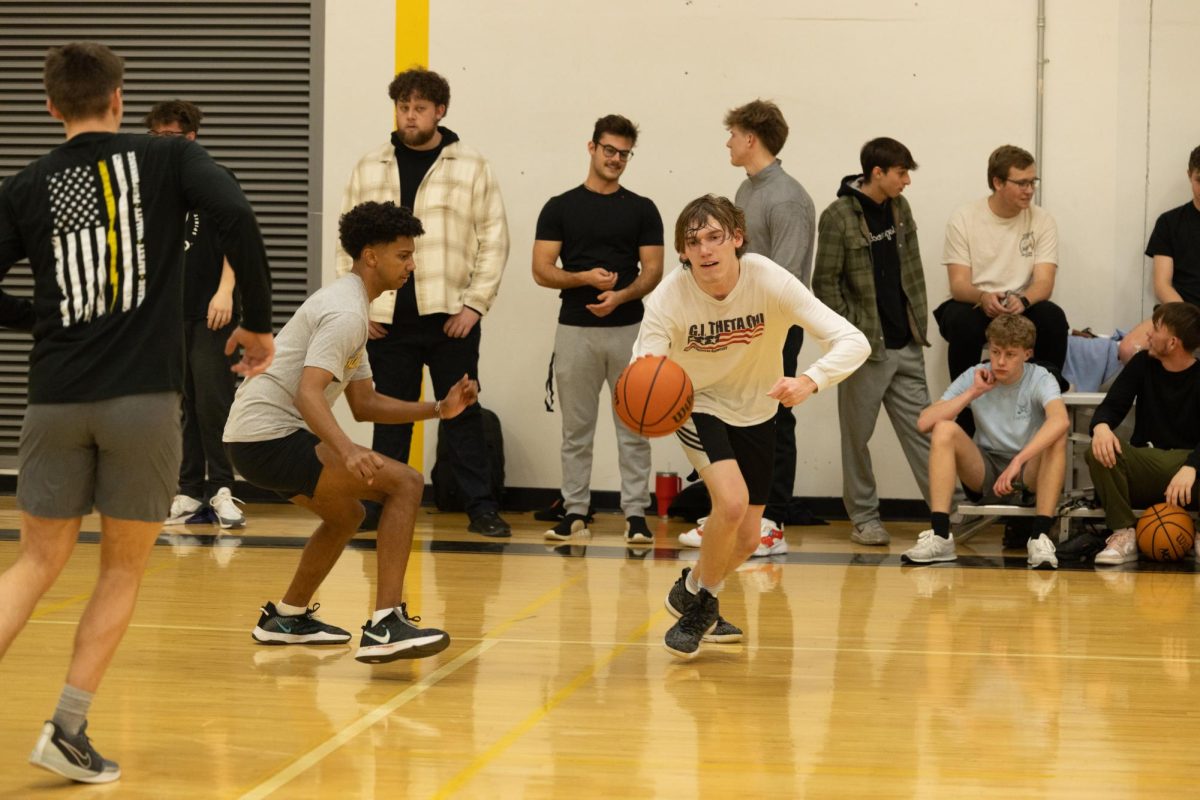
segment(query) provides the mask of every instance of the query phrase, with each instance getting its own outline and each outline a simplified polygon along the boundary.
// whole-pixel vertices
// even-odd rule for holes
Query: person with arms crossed
[[[756,550],[761,540],[761,519],[771,484],[777,404],[793,406],[846,378],[869,356],[870,346],[858,330],[819,301],[800,281],[766,257],[746,252],[745,215],[726,198],[707,195],[688,203],[676,221],[674,243],[683,267],[670,274],[649,298],[634,356],[665,355],[676,361],[689,375],[696,395],[693,412],[677,435],[688,458],[706,484],[712,500],[697,564],[678,579],[666,599],[667,608],[680,619],[666,632],[665,645],[672,654],[687,659],[696,656],[702,640],[738,641],[743,632],[720,617],[717,596],[726,578]],[[826,353],[797,378],[781,375],[780,352],[793,325],[802,326],[824,346]]]
[[[395,399],[375,391],[367,353],[369,303],[384,291],[400,289],[414,271],[414,239],[424,233],[420,222],[406,209],[387,203],[367,202],[344,214],[339,223],[339,241],[353,262],[351,272],[309,297],[279,334],[277,359],[264,374],[240,386],[224,434],[234,465],[247,480],[315,513],[321,520],[305,548],[291,582],[280,603],[266,602],[252,637],[262,644],[343,644],[351,639],[349,632],[320,621],[310,600],[357,530],[364,514],[362,499],[382,505],[377,537],[377,595],[375,612],[365,625],[356,658],[369,664],[440,653],[449,643],[449,636],[441,630],[417,628],[403,601],[403,583],[412,543],[414,523],[424,487],[424,476],[409,466],[354,443],[338,425],[331,408],[343,391],[356,420],[394,423],[453,418],[476,400],[475,384],[464,374],[437,403],[418,403]]]
[[[219,248],[215,228],[193,210],[185,222],[186,267],[184,280],[185,374],[183,397],[183,454],[178,489],[167,519],[167,525],[196,521],[211,522],[213,514],[222,529],[242,528],[246,521],[232,494],[234,475],[220,437],[237,387],[224,352],[224,342],[238,321],[234,273]],[[181,136],[195,142],[203,116],[197,105],[180,99],[156,103],[143,119],[146,127],[153,136]]]
[[[561,303],[554,347],[554,367],[563,419],[561,455],[564,518],[544,533],[547,539],[563,541],[574,535],[587,535],[593,445],[600,393],[606,380],[611,392],[629,360],[643,314],[642,298],[661,281],[663,262],[663,224],[654,202],[623,187],[620,182],[637,141],[638,129],[628,118],[610,114],[597,120],[588,146],[589,170],[583,184],[549,200],[539,215],[532,259],[533,277],[539,286],[560,290]],[[621,480],[621,506],[625,519],[625,539],[632,543],[647,543],[654,540],[644,518],[649,501],[650,443],[618,421],[614,412]]]
[[[1070,422],[1057,380],[1044,367],[1027,363],[1035,345],[1036,330],[1031,321],[1021,315],[1001,314],[986,329],[990,362],[975,365],[956,378],[938,401],[924,410],[917,421],[920,432],[932,435],[929,463],[931,529],[921,533],[915,546],[902,554],[902,562],[916,565],[956,560],[954,537],[950,530],[950,506],[957,478],[969,494],[985,502],[1000,502],[1023,489],[1036,491],[1036,514],[1027,543],[1027,566],[1036,569],[1057,569],[1058,563],[1053,542],[1048,535],[1063,488],[1066,466],[1066,440]],[[976,427],[973,439],[955,420],[968,407],[973,411]]]
[[[0,577],[0,657],[6,651],[67,562],[78,538],[82,517],[95,509],[100,515],[100,569],[96,586],[80,619],[65,686],[53,718],[45,723],[30,762],[76,781],[98,783],[119,779],[119,765],[96,752],[87,733],[86,717],[94,695],[131,619],[143,572],[176,490],[180,463],[180,393],[183,383],[183,327],[180,322],[184,259],[184,218],[194,208],[212,220],[243,293],[245,315],[226,343],[227,354],[241,344],[246,350],[235,370],[250,376],[268,367],[275,352],[270,324],[270,284],[265,251],[254,213],[235,181],[199,146],[183,138],[118,133],[123,113],[123,60],[102,44],[79,42],[49,49],[43,70],[48,112],[65,125],[66,141],[0,185],[0,278],[19,260],[29,258],[34,277],[35,316],[29,374],[29,398],[20,440],[17,500],[21,509],[21,548],[16,560]]]
[[[1200,465],[1200,366],[1193,352],[1200,346],[1200,309],[1188,302],[1169,302],[1158,306],[1151,317],[1153,326],[1144,349],[1136,353],[1119,374],[1091,419],[1092,444],[1085,459],[1111,535],[1095,558],[1096,564],[1115,565],[1138,561],[1134,509],[1165,501],[1184,508],[1193,504],[1197,470]],[[1132,436],[1123,440],[1113,433],[1136,403],[1137,411]]]
[[[387,290],[372,302],[368,350],[379,392],[411,402],[420,398],[424,366],[428,366],[435,394],[444,396],[464,372],[477,379],[482,317],[488,312],[498,290],[510,245],[501,193],[487,160],[441,123],[450,103],[450,84],[437,72],[415,67],[398,74],[388,87],[395,109],[396,128],[389,142],[361,157],[343,194],[343,213],[365,201],[391,201],[413,210],[427,232],[416,244],[414,278],[397,291]],[[510,537],[512,529],[501,516],[490,483],[491,470],[480,409],[475,403],[440,428],[455,453],[454,470],[469,517],[469,530],[491,537]],[[374,426],[373,450],[403,463],[409,459],[413,424]],[[368,501],[365,529],[374,529],[381,507]],[[349,273],[353,262],[340,249],[336,256],[338,275]]]

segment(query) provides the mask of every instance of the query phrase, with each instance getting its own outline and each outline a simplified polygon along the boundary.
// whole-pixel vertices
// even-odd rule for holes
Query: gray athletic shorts
[[[89,403],[33,404],[27,406],[19,446],[18,502],[22,510],[35,516],[64,519],[85,515],[94,509],[107,516],[124,520],[164,522],[178,485],[182,446],[180,394],[173,392],[134,395]]]
[[[978,451],[983,461],[984,469],[983,483],[978,492],[963,485],[964,492],[973,502],[996,503],[1005,501],[1013,496],[1002,497],[994,494],[993,487],[1000,474],[1008,467],[1015,455],[1002,453],[988,450],[975,443]],[[1024,465],[1016,482],[1024,483]],[[1028,487],[1032,493],[1033,487]]]

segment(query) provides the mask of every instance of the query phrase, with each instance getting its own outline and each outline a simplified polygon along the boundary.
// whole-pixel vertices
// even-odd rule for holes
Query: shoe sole
[[[849,538],[851,542],[864,546],[885,546],[890,544],[890,537],[878,538],[869,538],[856,537],[853,533]]]
[[[635,535],[625,537],[625,541],[630,544],[649,544],[653,543],[653,537],[650,537],[643,534],[633,534]]]
[[[256,642],[266,645],[333,645],[344,644],[350,641],[352,637],[348,632],[344,638],[310,638],[315,635],[306,635],[288,634],[266,631],[256,626],[252,632],[252,637]]]
[[[788,546],[785,540],[778,545],[769,548],[764,552],[754,551],[756,552],[749,557],[753,558],[763,558],[774,555],[784,555],[788,553]]]
[[[1032,569],[1037,570],[1056,570],[1059,565],[1055,562],[1047,560],[1043,560],[1035,564],[1031,562],[1027,561],[1028,566]]]
[[[901,555],[901,562],[907,564],[915,564],[919,565],[935,563],[942,563],[956,561],[957,557],[956,555],[934,557],[924,560],[917,560],[912,558],[906,554]]]
[[[450,637],[444,634],[440,636],[421,637],[387,645],[374,645],[367,648],[360,647],[355,656],[356,660],[363,663],[374,664],[385,663],[402,659],[415,659],[428,657],[444,651],[450,645]]]
[[[240,529],[245,527],[245,520],[226,522],[218,518],[219,527],[224,530]]]
[[[680,534],[678,537],[678,541],[681,546],[692,548],[698,548],[702,546],[698,541],[694,543],[690,541],[684,539],[685,534]]]
[[[73,781],[92,784],[98,784],[109,783],[117,780],[122,776],[119,767],[116,771],[107,773],[103,772],[97,773],[89,772],[80,768],[66,760],[51,743],[49,736],[43,735],[37,743],[29,758],[29,763],[33,765]]]
[[[1126,564],[1138,562],[1138,558],[1135,556],[1121,560],[1116,560],[1110,559],[1101,561],[1098,557],[1093,560],[1096,565],[1107,566],[1120,566]]]
[[[495,538],[508,538],[512,535],[511,530],[487,531],[483,531],[473,527],[468,527],[468,531],[471,532],[477,533],[486,537]]]
[[[589,528],[584,528],[579,531],[567,534],[561,534],[551,530],[547,530],[544,534],[544,540],[563,541],[568,541],[574,536],[590,536],[591,532]]]

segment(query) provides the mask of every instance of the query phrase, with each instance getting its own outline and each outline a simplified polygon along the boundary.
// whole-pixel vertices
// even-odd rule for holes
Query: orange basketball
[[[1137,522],[1136,531],[1138,548],[1145,557],[1155,561],[1179,561],[1193,548],[1195,537],[1195,528],[1190,514],[1180,507],[1166,503],[1159,503],[1147,509]]]
[[[648,437],[661,437],[673,433],[686,422],[692,410],[694,399],[692,383],[686,372],[675,362],[664,356],[643,356],[629,364],[618,379],[613,398],[614,409],[623,423],[636,433]]]

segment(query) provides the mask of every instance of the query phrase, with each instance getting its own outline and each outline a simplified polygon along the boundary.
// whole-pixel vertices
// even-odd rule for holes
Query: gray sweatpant
[[[563,420],[561,456],[564,508],[567,513],[586,514],[591,503],[590,488],[594,435],[603,384],[607,382],[606,404],[611,407],[611,394],[621,373],[629,362],[640,325],[613,327],[579,327],[559,324],[556,331],[554,366]],[[649,440],[632,432],[614,414],[613,419],[617,435],[619,467],[621,476],[621,507],[625,516],[644,516],[649,502],[649,479],[651,464],[651,449]]]
[[[922,410],[930,404],[922,347],[914,342],[901,349],[885,349],[885,360],[869,360],[838,386],[838,403],[840,419],[844,506],[851,520],[857,527],[879,518],[879,503],[869,447],[882,406],[887,412],[923,498],[929,500],[929,463],[930,439],[917,430],[917,420]]]

